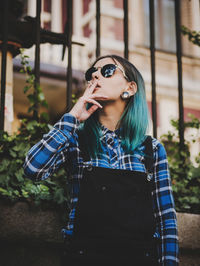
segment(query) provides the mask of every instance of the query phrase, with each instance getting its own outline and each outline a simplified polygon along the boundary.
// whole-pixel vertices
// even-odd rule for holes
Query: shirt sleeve
[[[54,126],[52,130],[47,134],[45,134],[41,140],[30,149],[25,159],[24,168],[24,174],[29,178],[37,181],[38,180],[45,179],[54,173],[67,159],[69,152],[69,147],[77,147],[78,144],[76,131],[80,123],[75,117],[70,114],[66,113]]]
[[[178,255],[178,240],[177,225],[177,221],[174,202],[172,191],[171,181],[170,176],[167,158],[166,156],[166,152],[162,144],[158,143],[156,147],[155,158],[155,167],[154,171],[155,177],[155,188],[154,193],[156,213],[156,218],[158,225],[160,233],[161,238],[160,253],[160,265],[167,266],[173,265],[174,266],[179,264]]]

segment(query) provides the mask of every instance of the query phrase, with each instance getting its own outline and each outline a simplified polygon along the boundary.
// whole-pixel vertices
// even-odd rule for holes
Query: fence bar
[[[179,136],[180,150],[184,151],[184,116],[183,99],[183,95],[182,76],[182,53],[181,34],[181,21],[180,4],[180,0],[176,0],[178,1],[175,1],[175,13],[176,33],[176,52],[177,60],[178,80],[178,89],[179,109]]]
[[[100,55],[100,0],[96,0],[96,57],[99,57]]]
[[[68,30],[67,28],[68,40],[68,58],[67,75],[67,112],[69,112],[72,106],[72,22],[73,16],[72,18],[73,11],[73,7],[72,0],[68,0],[67,3],[67,24]]]
[[[6,83],[6,76],[7,58],[7,50],[8,32],[8,14],[9,4],[9,0],[5,0],[3,1],[4,11],[2,12],[3,14],[3,19],[1,20],[1,24],[2,22],[4,26],[3,27],[2,51],[1,70],[1,91],[0,116],[0,130],[4,130],[4,125],[5,105],[5,101]]]
[[[152,95],[152,112],[153,130],[153,135],[156,139],[157,137],[157,116],[156,97],[156,91],[155,72],[155,19],[154,4],[154,0],[150,0],[149,2],[150,14],[150,45],[151,63],[151,77]]]
[[[34,88],[35,86],[34,94],[37,99],[38,96],[38,92],[36,88],[40,85],[40,33],[41,17],[40,19],[41,13],[41,0],[37,0],[36,9],[36,39],[35,54],[35,58],[34,71],[35,77]],[[34,106],[33,117],[34,119],[38,120],[38,105],[36,102]]]
[[[127,60],[129,56],[128,52],[129,50],[129,44],[128,46],[129,41],[128,34],[128,24],[129,26],[128,21],[128,0],[123,0],[124,16],[124,56]]]

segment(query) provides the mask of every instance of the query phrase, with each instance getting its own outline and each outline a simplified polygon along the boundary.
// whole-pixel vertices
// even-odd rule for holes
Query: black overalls
[[[152,197],[153,181],[150,174],[134,171],[95,167],[84,168],[83,177],[81,181],[79,199],[76,210],[73,237],[66,245],[65,250],[65,263],[62,265],[77,266],[96,265],[100,266],[117,265],[130,266],[137,265],[154,266],[158,265],[157,260],[157,243],[153,236],[155,232],[155,222],[152,205]],[[152,168],[152,147],[151,138],[147,138],[145,145],[149,158],[145,163],[148,173]]]

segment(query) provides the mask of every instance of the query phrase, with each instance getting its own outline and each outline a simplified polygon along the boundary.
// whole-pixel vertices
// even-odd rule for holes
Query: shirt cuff
[[[62,118],[54,125],[54,128],[62,132],[65,136],[69,138],[69,137],[75,133],[78,128],[80,124],[80,121],[70,114],[69,113],[65,113]]]

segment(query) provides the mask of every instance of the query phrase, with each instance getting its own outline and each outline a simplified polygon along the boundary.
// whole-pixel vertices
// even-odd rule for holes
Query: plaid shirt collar
[[[101,132],[102,133],[100,139],[103,142],[105,142],[109,140],[113,140],[112,141],[116,138],[118,138],[118,139],[121,143],[121,138],[120,133],[121,129],[119,128],[115,130],[114,131],[110,130],[104,126],[105,125],[100,124]]]

